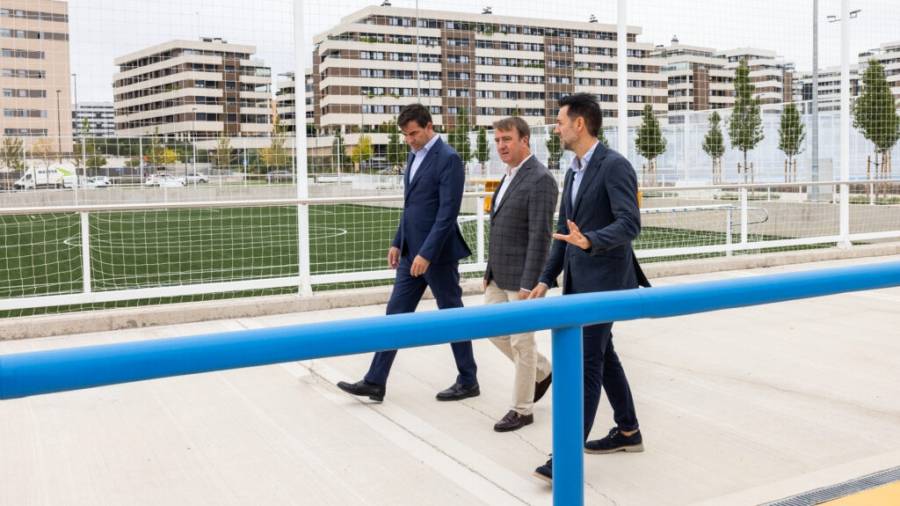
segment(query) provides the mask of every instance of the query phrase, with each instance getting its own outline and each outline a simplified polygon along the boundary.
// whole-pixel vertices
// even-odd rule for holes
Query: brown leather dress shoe
[[[498,432],[503,432],[514,431],[533,423],[533,414],[526,415],[522,415],[514,410],[510,410],[501,420],[494,425],[494,430]]]

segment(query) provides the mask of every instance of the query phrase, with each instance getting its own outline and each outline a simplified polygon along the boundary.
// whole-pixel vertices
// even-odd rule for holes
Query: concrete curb
[[[39,316],[0,319],[0,340],[20,339],[95,332],[226,319],[383,304],[389,299],[391,285],[377,287],[323,292],[311,297],[300,297],[289,295],[184,303]],[[735,270],[772,267],[794,264],[833,260],[900,255],[900,242],[855,246],[849,249],[829,248],[671,262],[649,263],[643,265],[649,279]],[[462,284],[464,295],[474,295],[482,293],[481,279],[466,279]],[[431,298],[430,292],[426,291],[425,297]]]

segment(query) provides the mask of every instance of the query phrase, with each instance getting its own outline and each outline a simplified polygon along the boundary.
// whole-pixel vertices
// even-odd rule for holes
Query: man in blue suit
[[[404,181],[404,205],[397,230],[387,255],[388,266],[397,271],[394,285],[387,309],[387,314],[414,312],[427,286],[431,289],[439,309],[463,307],[458,266],[459,260],[472,255],[457,225],[463,191],[465,174],[461,157],[434,132],[431,115],[426,107],[420,104],[405,106],[398,117],[398,124],[410,149]],[[437,394],[437,399],[443,401],[459,400],[480,395],[471,341],[451,343],[459,375],[453,385]],[[339,382],[337,387],[354,395],[365,396],[379,402],[383,400],[388,376],[397,351],[391,350],[376,353],[364,379],[355,383]]]
[[[581,93],[561,98],[556,130],[565,148],[574,152],[576,156],[566,176],[560,204],[557,228],[549,257],[537,284],[529,298],[543,297],[551,286],[555,286],[557,277],[563,273],[563,295],[626,289],[650,286],[632,250],[632,242],[640,233],[640,217],[637,201],[637,182],[635,172],[630,164],[622,155],[605,147],[598,139],[603,116],[593,95]],[[621,363],[613,347],[610,323],[586,326],[583,331],[584,397],[584,429],[585,449],[586,453],[639,452],[643,447],[631,391]],[[599,404],[602,386],[614,411],[615,427],[602,439],[587,442]],[[535,476],[552,482],[552,459],[535,470]]]

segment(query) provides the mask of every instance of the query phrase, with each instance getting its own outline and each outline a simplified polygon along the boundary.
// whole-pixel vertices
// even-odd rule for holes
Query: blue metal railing
[[[503,304],[235,332],[24,353],[0,355],[0,400],[164,377],[390,349],[421,346],[552,328],[553,376],[553,453],[554,457],[553,496],[555,505],[576,506],[583,505],[583,388],[581,327],[588,324],[644,318],[658,318],[900,285],[900,262],[886,263],[633,290],[585,294]]]

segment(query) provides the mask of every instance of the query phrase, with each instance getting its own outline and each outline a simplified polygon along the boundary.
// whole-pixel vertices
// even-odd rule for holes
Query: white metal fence
[[[402,204],[402,197],[391,191],[383,196],[269,199],[0,208],[0,226],[5,242],[0,268],[6,286],[0,300],[0,310],[15,314],[57,306],[107,307],[112,303],[129,301],[198,300],[213,294],[256,294],[275,289],[304,293],[336,287],[356,287],[393,278],[384,259]],[[853,201],[839,197],[843,186],[849,195],[851,185],[837,181],[809,182],[644,188],[642,213],[643,233],[635,245],[638,257],[648,261],[730,255],[834,245],[850,248],[853,243],[900,238],[900,205],[875,205],[874,185],[854,185]],[[470,192],[465,195],[459,226],[474,252],[461,266],[462,273],[476,275],[484,269],[490,223],[484,209],[486,192]],[[301,253],[304,245],[310,251],[305,262]],[[810,199],[812,187],[819,187],[815,200]],[[900,181],[890,181],[894,188],[900,188]],[[297,218],[305,212],[308,222]]]

